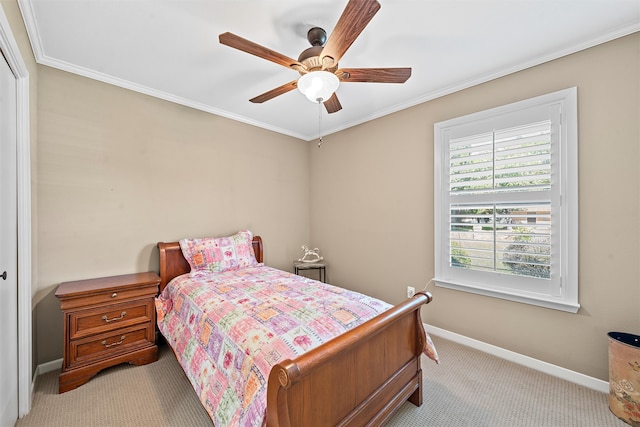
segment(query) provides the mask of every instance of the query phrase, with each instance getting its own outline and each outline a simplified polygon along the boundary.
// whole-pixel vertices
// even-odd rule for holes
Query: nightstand
[[[322,261],[314,262],[310,262],[294,261],[293,265],[294,267],[294,274],[298,275],[301,270],[310,270],[314,269],[319,271],[319,281],[326,283],[326,268],[327,264]]]
[[[55,294],[59,299],[64,318],[64,347],[63,364],[59,379],[59,394],[74,389],[88,381],[103,369],[122,363],[141,365],[156,361],[158,357],[158,350],[155,337],[155,310],[154,299],[157,294],[160,280],[155,272],[140,273],[61,283]]]

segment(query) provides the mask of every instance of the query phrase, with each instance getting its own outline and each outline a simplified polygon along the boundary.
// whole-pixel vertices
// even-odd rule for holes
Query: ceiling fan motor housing
[[[315,71],[323,69],[323,62],[320,58],[323,48],[322,46],[313,46],[303,51],[298,58],[298,62],[302,63],[305,69],[309,72]],[[323,70],[333,72],[337,69],[337,64],[333,64],[333,67],[325,67]],[[325,60],[331,60],[327,56]]]
[[[333,72],[337,69],[337,64],[329,63],[328,65],[327,61],[333,62],[331,58],[327,57],[324,61],[324,65],[320,57],[322,53],[324,44],[326,43],[327,37],[326,31],[319,27],[312,27],[307,34],[307,38],[312,47],[304,50],[298,57],[298,62],[302,63],[308,72],[323,70]],[[305,74],[302,71],[301,74]]]

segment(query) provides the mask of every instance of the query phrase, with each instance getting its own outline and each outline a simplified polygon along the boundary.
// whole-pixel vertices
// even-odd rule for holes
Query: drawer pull
[[[108,319],[106,315],[102,316],[102,320],[103,320],[107,323],[114,321],[122,320],[126,315],[126,311],[123,311],[119,317],[115,317],[111,319]]]
[[[111,297],[114,298],[116,298],[118,294],[116,293],[118,292],[113,292],[115,293],[112,293]]]
[[[107,344],[106,340],[104,340],[102,341],[102,345],[107,348],[119,345],[123,343],[126,337],[126,335],[123,335],[119,341],[108,344]]]

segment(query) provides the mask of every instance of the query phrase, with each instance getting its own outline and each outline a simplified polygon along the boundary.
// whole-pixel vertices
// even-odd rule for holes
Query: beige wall
[[[264,238],[266,263],[291,271],[291,262],[298,254],[300,245],[309,239],[308,164],[309,143],[47,67],[39,66],[38,161],[38,236],[39,240],[37,298],[38,362],[42,363],[62,356],[62,320],[54,293],[59,282],[158,269],[157,242],[183,238],[228,235],[242,229],[250,229]]]
[[[422,290],[434,274],[433,207],[433,124],[440,121],[574,86],[578,86],[579,112],[579,195],[580,199],[579,288],[580,312],[573,314],[431,286],[435,301],[423,309],[423,319],[432,325],[608,381],[607,332],[615,330],[640,334],[640,141],[640,34],[636,34],[435,100],[324,138],[322,149],[311,149],[311,236],[313,245],[322,248],[329,265],[328,276],[333,283],[377,296],[395,303],[403,298],[408,284]]]

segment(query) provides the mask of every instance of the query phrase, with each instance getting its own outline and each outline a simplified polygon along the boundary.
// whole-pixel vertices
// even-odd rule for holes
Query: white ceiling
[[[295,59],[308,46],[306,31],[313,26],[320,26],[330,34],[348,0],[119,0],[18,0],[38,63],[54,67],[305,140],[317,139],[319,132],[319,107],[297,91],[292,91],[261,104],[249,103],[249,99],[297,78],[297,72],[218,43],[218,34],[228,31]],[[412,67],[412,76],[405,84],[343,83],[336,92],[344,109],[331,115],[322,110],[322,134],[326,135],[479,83],[545,62],[640,30],[640,0],[378,0],[383,6],[340,61],[340,67]]]

